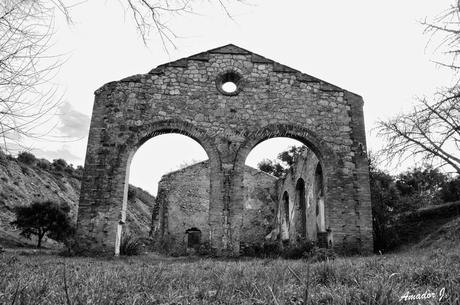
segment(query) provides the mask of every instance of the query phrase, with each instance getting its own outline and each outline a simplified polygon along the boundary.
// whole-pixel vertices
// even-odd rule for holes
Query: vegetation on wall
[[[278,154],[277,158],[275,160],[265,159],[258,163],[257,168],[260,170],[272,175],[276,177],[281,177],[293,166],[295,161],[307,147],[305,146],[291,146],[289,149]]]

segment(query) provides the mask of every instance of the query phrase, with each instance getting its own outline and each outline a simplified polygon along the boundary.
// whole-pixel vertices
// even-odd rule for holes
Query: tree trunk
[[[44,233],[40,233],[36,236],[38,236],[37,248],[40,249],[41,247],[41,243],[44,236]]]

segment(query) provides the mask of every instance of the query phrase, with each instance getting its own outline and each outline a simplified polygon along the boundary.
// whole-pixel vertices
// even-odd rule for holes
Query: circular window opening
[[[237,88],[237,86],[234,82],[230,81],[229,81],[222,84],[222,90],[227,93],[231,93],[229,94],[236,92]]]
[[[229,71],[224,73],[220,75],[219,76],[216,81],[217,88],[222,94],[227,95],[237,95],[241,90],[241,76],[237,73],[233,71]]]

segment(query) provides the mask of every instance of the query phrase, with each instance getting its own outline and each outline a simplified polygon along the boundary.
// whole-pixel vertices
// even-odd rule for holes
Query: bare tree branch
[[[425,19],[422,23],[425,27],[425,33],[430,35],[429,43],[436,43],[435,51],[444,54],[448,59],[437,61],[434,62],[441,66],[450,68],[456,71],[460,70],[460,63],[458,63],[458,57],[460,54],[460,1],[457,0],[447,9],[436,17],[429,21]]]
[[[62,98],[52,86],[50,81],[57,72],[63,62],[61,56],[49,55],[52,42],[55,12],[62,14],[69,24],[72,20],[69,9],[78,4],[75,0],[69,5],[69,1],[59,0],[1,0],[0,5],[0,149],[9,150],[9,147],[21,144],[25,138],[36,138],[43,134],[35,133],[38,127],[49,120],[57,110],[57,106]],[[167,54],[170,47],[175,48],[176,33],[168,26],[168,19],[180,15],[194,13],[192,5],[193,0],[119,0],[125,9],[129,11],[145,44],[151,32],[158,33],[163,47]],[[225,2],[244,2],[240,0],[218,0],[217,4],[224,9],[226,15],[231,16]]]
[[[174,30],[168,25],[168,20],[171,18],[186,14],[195,14],[192,4],[197,1],[189,0],[119,0],[119,1],[125,9],[129,10],[144,43],[147,44],[149,35],[153,32],[158,34],[162,43],[163,48],[167,54],[170,47],[175,49],[176,47],[175,41],[178,37]],[[244,3],[244,0],[230,0],[226,1],[220,0],[215,1],[223,10],[229,19],[233,19],[233,18],[226,2],[235,2]]]
[[[458,88],[454,88],[446,91],[437,95],[438,101],[430,103],[426,100],[420,100],[414,110],[408,113],[401,114],[394,118],[386,121],[379,121],[377,124],[378,135],[386,140],[386,147],[380,152],[386,156],[388,161],[395,161],[399,162],[415,157],[419,156],[425,161],[431,162],[443,166],[449,166],[454,169],[457,173],[460,173],[460,153],[458,147],[460,140],[460,98],[458,92]]]
[[[0,148],[7,151],[11,145],[15,146],[19,144],[26,138],[35,136],[34,130],[45,122],[49,120],[60,101],[60,97],[56,95],[57,89],[49,85],[49,81],[53,78],[62,63],[61,56],[50,55],[49,50],[52,45],[52,37],[54,33],[54,9],[58,9],[63,12],[67,20],[71,20],[67,9],[60,0],[51,1],[29,0],[5,0],[0,3],[0,135],[1,141]]]

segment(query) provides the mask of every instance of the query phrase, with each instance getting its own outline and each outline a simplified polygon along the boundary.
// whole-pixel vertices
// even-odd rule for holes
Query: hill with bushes
[[[70,208],[70,213],[73,223],[76,222],[80,188],[83,169],[80,165],[76,167],[62,159],[56,159],[51,162],[45,159],[39,159],[29,152],[23,152],[14,157],[0,152],[0,246],[9,247],[33,246],[35,241],[26,239],[19,235],[20,231],[14,228],[10,223],[15,220],[15,207],[29,205],[35,201],[52,201],[62,204],[67,204]],[[148,236],[151,223],[151,215],[154,204],[155,198],[144,190],[130,185],[129,190],[129,198],[127,216],[127,231],[137,236],[142,237]],[[44,245],[50,247],[57,246],[53,241],[48,239]]]

